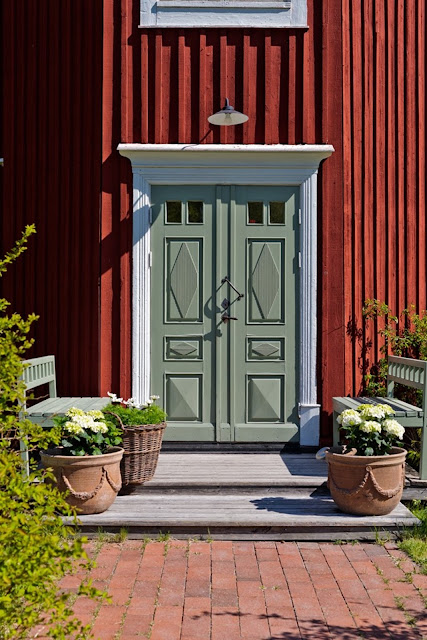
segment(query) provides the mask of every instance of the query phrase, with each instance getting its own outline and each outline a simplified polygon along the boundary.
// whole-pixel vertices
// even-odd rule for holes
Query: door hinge
[[[150,205],[149,212],[149,224],[152,225],[153,219],[153,209]]]
[[[302,220],[302,213],[300,207],[298,211],[298,217],[299,223],[301,226]]]
[[[151,269],[152,265],[152,254],[151,250],[148,254],[148,268]]]
[[[298,265],[300,269],[302,265],[302,257],[301,252],[298,252]]]

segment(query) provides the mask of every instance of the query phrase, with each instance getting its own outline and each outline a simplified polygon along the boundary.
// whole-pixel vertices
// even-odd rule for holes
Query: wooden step
[[[195,492],[174,495],[168,494],[161,495],[149,492],[118,497],[110,509],[101,514],[80,517],[83,533],[93,537],[100,529],[114,533],[125,527],[130,538],[156,537],[167,532],[173,537],[182,538],[195,537],[204,539],[309,540],[373,540],[377,537],[387,535],[393,537],[401,528],[418,522],[401,503],[390,515],[377,517],[364,517],[348,515],[339,511],[327,492],[302,488],[298,490],[277,491],[267,495],[261,491],[252,494],[212,495]]]
[[[173,489],[184,488],[203,491],[213,488],[230,488],[240,492],[243,488],[276,487],[319,487],[327,480],[327,466],[325,462],[316,460],[314,454],[251,453],[168,453],[161,452],[154,479],[144,485],[144,490]]]
[[[337,509],[326,486],[327,466],[325,462],[316,460],[314,454],[282,454],[278,452],[238,453],[218,453],[198,452],[194,453],[162,452],[154,479],[126,495],[120,495],[109,510],[98,515],[80,517],[84,534],[95,536],[99,528],[114,533],[125,527],[132,538],[155,537],[169,532],[173,537],[213,539],[260,540],[371,540],[384,535],[393,536],[403,527],[418,522],[402,503],[389,516],[375,517],[361,517],[344,514]]]
[[[327,465],[325,461],[316,460],[315,455],[306,453],[295,454],[275,452],[248,452],[244,453],[190,452],[182,453],[162,451],[154,478],[143,486],[143,490],[157,492],[162,491],[174,493],[184,492],[189,489],[206,493],[230,493],[255,491],[262,487],[268,492],[273,488],[321,487],[327,481]],[[406,474],[406,484],[404,490],[403,499],[407,501],[415,499],[427,500],[427,481],[420,481],[417,472],[407,465]],[[137,493],[142,489],[135,489]]]

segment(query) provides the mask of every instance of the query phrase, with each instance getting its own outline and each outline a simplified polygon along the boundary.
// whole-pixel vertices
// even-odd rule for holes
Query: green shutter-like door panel
[[[298,364],[296,356],[296,347],[298,343],[298,278],[297,268],[298,236],[298,189],[293,187],[249,187],[237,186],[232,190],[230,207],[231,223],[231,244],[236,250],[231,270],[231,277],[238,290],[245,293],[245,309],[235,314],[238,318],[230,328],[230,356],[232,376],[231,386],[235,390],[231,397],[234,441],[241,442],[298,441]]]
[[[177,187],[155,186],[152,190],[152,226],[151,230],[153,259],[151,277],[151,383],[152,393],[158,394],[168,416],[168,426],[164,437],[168,440],[215,441],[215,396],[212,392],[212,386],[215,375],[215,353],[212,347],[214,338],[214,318],[206,307],[212,295],[213,279],[212,271],[214,260],[213,245],[215,213],[214,209],[215,187]]]

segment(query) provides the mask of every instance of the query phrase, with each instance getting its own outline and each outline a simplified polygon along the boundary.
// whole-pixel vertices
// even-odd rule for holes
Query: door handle
[[[228,315],[224,313],[221,316],[221,321],[226,324],[231,320],[236,321],[234,320],[238,320],[238,318],[237,317],[233,317]]]
[[[242,299],[244,296],[244,294],[239,292],[236,288],[231,282],[228,277],[229,276],[225,276],[221,281],[221,285],[227,282],[232,289],[236,292],[238,296],[237,299],[238,300]]]

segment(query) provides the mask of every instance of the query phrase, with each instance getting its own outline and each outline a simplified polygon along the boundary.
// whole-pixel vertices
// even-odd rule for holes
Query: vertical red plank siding
[[[126,51],[135,18],[130,5],[122,11],[119,3],[105,0],[103,4],[104,8],[103,46],[104,52],[102,92],[103,109],[102,114],[102,190],[100,231],[101,241],[100,250],[101,260],[100,283],[100,348],[99,393],[103,395],[109,390],[129,397],[131,382],[131,269],[130,265],[132,248],[131,216],[132,196],[132,176],[129,164],[116,152],[117,144],[132,131],[135,125],[126,112],[128,108],[133,112],[133,97],[130,90],[133,86],[127,74],[127,69],[122,60],[123,52],[128,60],[131,53]],[[140,127],[139,114],[136,126]]]
[[[15,309],[24,314],[34,311],[41,316],[33,331],[36,340],[32,355],[55,354],[57,358],[58,390],[61,394],[97,394],[98,356],[99,198],[100,189],[102,29],[102,0],[94,0],[89,3],[84,0],[47,0],[41,3],[36,0],[4,0],[2,4],[3,15],[1,53],[3,61],[2,96],[4,103],[2,127],[4,160],[1,227],[1,251],[9,249],[26,224],[36,223],[37,235],[31,238],[28,250],[2,282],[3,290]]]
[[[386,216],[386,180],[385,164],[387,143],[386,134],[385,107],[385,100],[379,100],[375,97],[386,95],[387,88],[385,80],[385,67],[382,61],[385,49],[385,15],[382,3],[375,0],[373,10],[374,31],[373,36],[373,59],[374,63],[373,92],[374,97],[373,142],[375,151],[373,161],[374,170],[373,174],[375,210],[375,217],[373,234],[374,238],[374,268],[373,277],[375,284],[375,298],[385,300],[387,295],[385,274],[387,266],[386,245],[384,238],[387,221]],[[375,354],[376,358],[380,357],[378,339],[375,345]],[[383,328],[385,324],[384,320],[380,319],[377,329]]]
[[[329,422],[328,418],[332,405],[332,397],[344,391],[345,369],[344,353],[345,337],[345,328],[343,298],[344,284],[344,266],[343,169],[343,143],[342,132],[343,113],[342,42],[342,5],[332,0],[324,0],[322,4],[322,78],[321,93],[318,97],[322,106],[322,142],[333,143],[336,152],[322,165],[321,180],[318,199],[320,204],[319,219],[320,250],[318,255],[319,273],[319,311],[318,316],[319,334],[319,351],[318,382],[322,408],[321,439],[329,437]]]
[[[367,0],[359,5],[344,0],[344,122],[345,244],[349,259],[345,272],[345,318],[355,321],[346,339],[346,354],[353,354],[346,365],[346,393],[357,393],[362,389],[364,375],[378,358],[382,344],[377,332],[384,324],[371,325],[365,333],[360,311],[366,298],[377,298],[388,303],[396,314],[413,302],[419,310],[425,310],[426,301],[425,182],[425,147],[426,141],[425,118],[425,0],[389,0]]]
[[[406,252],[407,268],[405,285],[406,293],[405,304],[417,303],[416,278],[418,257],[417,252],[417,236],[416,213],[417,193],[419,186],[414,178],[417,174],[416,143],[416,120],[416,66],[413,62],[417,59],[416,42],[416,2],[410,2],[406,4],[405,35],[405,62],[405,125],[408,131],[406,138],[405,159],[405,206],[408,212],[413,212],[414,217],[412,225],[406,217]]]
[[[387,300],[393,309],[397,308],[396,286],[398,269],[396,236],[397,230],[397,157],[396,153],[397,135],[397,119],[396,98],[397,94],[396,81],[396,49],[395,26],[395,8],[394,3],[389,3],[386,12],[386,37],[385,60],[387,79],[386,114],[387,148],[387,187],[386,200],[388,217],[387,232],[384,238],[386,242],[388,259],[388,272],[386,276],[387,294]]]
[[[418,215],[416,224],[418,231],[418,245],[417,249],[418,261],[417,283],[427,281],[426,244],[426,191],[425,187],[426,173],[426,148],[427,144],[426,129],[426,54],[426,3],[420,1],[417,6],[416,53],[416,74],[417,82],[416,103],[417,117],[416,128],[418,135],[416,139],[417,159],[417,174],[414,180],[418,186],[416,210]],[[427,303],[427,286],[422,287],[416,285],[417,295],[417,309],[426,309]]]

